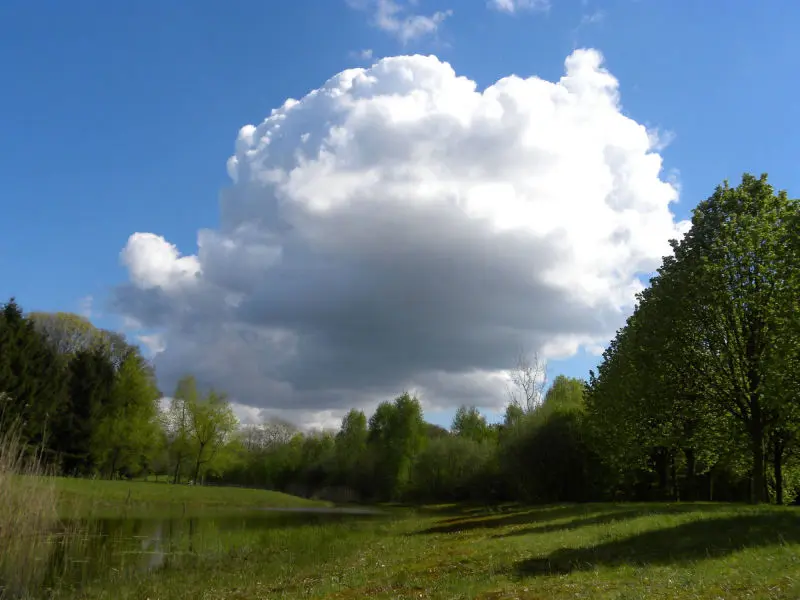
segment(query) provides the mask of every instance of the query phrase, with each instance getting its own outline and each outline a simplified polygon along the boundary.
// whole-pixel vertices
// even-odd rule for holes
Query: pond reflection
[[[148,517],[126,517],[71,521],[65,524],[67,529],[79,535],[54,537],[43,583],[44,588],[73,587],[111,573],[117,578],[167,567],[175,561],[189,560],[208,553],[231,551],[239,545],[257,543],[264,537],[288,528],[321,525],[339,521],[349,521],[380,517],[382,513],[360,509],[329,510],[263,510],[245,513],[162,518]]]

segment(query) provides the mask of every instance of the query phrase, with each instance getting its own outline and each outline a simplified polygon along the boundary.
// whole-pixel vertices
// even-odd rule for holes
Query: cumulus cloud
[[[550,7],[550,0],[487,0],[487,5],[491,8],[505,13],[512,14],[523,11],[547,11]]]
[[[445,20],[453,14],[452,10],[437,11],[429,15],[417,14],[410,10],[410,5],[415,3],[404,4],[394,0],[347,0],[349,5],[353,8],[371,13],[372,24],[379,29],[392,35],[404,44],[423,37],[434,35]]]
[[[272,410],[295,422],[327,423],[352,406],[368,407],[406,390],[418,390],[430,407],[447,408],[464,402],[497,409],[505,400],[505,370],[515,365],[521,348],[561,357],[606,343],[627,314],[641,285],[638,275],[654,271],[685,224],[676,224],[669,205],[678,198],[675,186],[663,177],[653,134],[621,111],[617,82],[594,50],[577,50],[565,60],[565,74],[557,81],[509,76],[483,90],[432,55],[383,58],[370,68],[343,71],[300,100],[289,99],[259,125],[242,127],[227,166],[232,184],[222,192],[219,229],[198,231],[196,253],[185,255],[158,234],[133,233],[121,254],[131,280],[114,292],[117,309],[147,331],[159,331],[156,365],[166,392],[186,371],[196,374],[200,382],[228,391],[237,404]]]

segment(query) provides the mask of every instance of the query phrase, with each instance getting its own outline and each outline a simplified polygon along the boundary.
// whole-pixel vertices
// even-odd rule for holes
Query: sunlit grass
[[[175,558],[167,569],[121,583],[113,578],[91,584],[84,592],[86,598],[404,598],[669,599],[800,598],[800,513],[794,508],[709,504],[644,504],[622,505],[596,504],[534,508],[507,507],[503,510],[447,508],[394,513],[388,518],[227,533]]]
[[[66,478],[55,478],[54,483],[62,510],[72,516],[80,516],[109,514],[117,517],[121,511],[133,514],[176,514],[204,512],[215,509],[239,509],[273,507],[326,506],[330,503],[301,498],[278,492],[243,488],[179,485],[158,482],[93,480]]]

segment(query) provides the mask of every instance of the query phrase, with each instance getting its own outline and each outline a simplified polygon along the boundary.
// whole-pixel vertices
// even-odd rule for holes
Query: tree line
[[[691,226],[638,297],[637,307],[605,351],[599,366],[586,381],[559,375],[546,386],[546,365],[535,356],[522,358],[510,373],[509,400],[501,423],[490,423],[474,406],[459,407],[449,430],[426,422],[419,399],[407,393],[380,404],[371,416],[353,408],[336,431],[305,432],[277,418],[259,424],[239,425],[224,393],[200,389],[192,376],[183,377],[164,407],[153,368],[122,335],[95,328],[88,320],[67,313],[26,315],[12,299],[0,313],[0,392],[4,392],[1,423],[17,423],[30,447],[41,449],[60,473],[79,476],[136,477],[159,475],[175,484],[188,481],[260,487],[338,500],[435,502],[456,501],[577,502],[603,500],[721,500],[783,503],[796,500],[800,483],[800,204],[769,186],[766,176],[745,175],[735,188],[725,182],[693,211]]]

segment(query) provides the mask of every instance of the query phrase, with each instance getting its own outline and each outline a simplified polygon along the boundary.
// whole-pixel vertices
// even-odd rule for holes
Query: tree
[[[686,347],[674,334],[674,321],[680,316],[671,314],[671,304],[664,299],[662,280],[655,279],[650,287],[638,296],[639,304],[605,352],[597,375],[591,372],[586,399],[593,442],[605,459],[621,476],[639,472],[635,485],[639,487],[638,496],[648,484],[647,473],[656,474],[661,497],[671,495],[676,498],[680,495],[677,468],[681,452],[685,458],[685,495],[691,499],[697,495],[696,478],[698,473],[708,471],[718,458],[719,438],[731,437],[727,420],[724,416],[713,414],[701,384],[688,369]]]
[[[752,456],[751,502],[766,500],[765,447],[770,428],[781,419],[783,401],[766,395],[771,371],[770,350],[781,335],[781,301],[800,293],[796,285],[797,256],[790,250],[795,244],[790,226],[797,213],[797,203],[789,200],[785,191],[775,194],[765,175],[758,178],[745,173],[740,185],[734,188],[725,183],[695,209],[690,230],[681,242],[673,242],[674,257],[668,257],[658,275],[667,282],[668,299],[677,309],[672,313],[680,316],[674,328],[682,344],[694,354],[686,363],[715,407],[738,421],[749,437]]]
[[[96,348],[100,345],[100,331],[87,318],[73,313],[63,312],[50,313],[42,312],[34,312],[29,315],[37,330],[60,355],[73,355],[79,351],[87,351]]]
[[[421,406],[417,398],[405,393],[392,402],[382,402],[369,420],[369,440],[370,450],[374,452],[376,469],[375,476],[378,494],[388,499],[400,498],[409,480],[414,457],[423,449],[426,442],[426,429]]]
[[[650,287],[640,295],[637,309],[605,354],[598,376],[590,380],[590,410],[598,429],[613,437],[614,452],[637,449],[654,462],[663,485],[669,461],[674,484],[677,449],[684,453],[688,480],[692,480],[702,458],[698,451],[704,448],[706,464],[722,458],[720,439],[736,439],[735,424],[749,439],[751,459],[751,501],[766,500],[765,449],[770,438],[781,446],[775,428],[797,427],[777,374],[786,370],[786,362],[773,352],[789,328],[784,323],[789,317],[786,309],[800,293],[797,283],[798,260],[796,234],[789,225],[797,222],[797,205],[782,192],[776,195],[765,179],[746,175],[735,189],[725,183],[695,209],[691,228],[681,241],[672,241],[673,255],[666,257]],[[630,454],[618,462],[623,465],[635,456]]]
[[[484,416],[480,414],[476,407],[461,406],[457,410],[454,417],[451,428],[452,433],[457,436],[467,438],[479,443],[487,441],[492,437],[493,431],[488,425]]]
[[[488,475],[488,466],[494,458],[494,446],[476,441],[466,436],[449,436],[432,439],[416,458],[413,468],[411,481],[409,485],[412,498],[417,501],[460,501],[491,498],[493,490]]]
[[[93,431],[97,426],[100,417],[112,403],[115,380],[113,368],[102,351],[98,349],[82,350],[75,353],[69,364],[70,377],[69,382],[69,402],[67,408],[55,429],[54,436],[59,441],[59,447],[64,453],[64,468],[66,472],[76,471],[86,473],[90,471],[93,465],[91,448]]]
[[[80,315],[64,312],[49,313],[43,312],[36,312],[29,315],[30,319],[39,333],[58,354],[68,359],[79,351],[97,350],[104,353],[115,371],[119,369],[129,354],[140,352],[138,347],[127,342],[124,334],[95,327],[88,319]],[[147,366],[152,372],[152,367]]]
[[[537,353],[529,356],[523,353],[518,358],[516,366],[509,372],[510,385],[507,389],[510,403],[519,407],[525,412],[532,412],[542,400],[547,378],[547,372],[546,362],[540,359]]]
[[[3,418],[8,423],[16,423],[27,443],[38,445],[48,443],[49,433],[67,401],[67,379],[65,362],[51,349],[35,328],[32,321],[24,315],[21,308],[13,298],[0,310],[0,391],[8,394],[9,400],[3,404]]]
[[[559,375],[554,379],[552,384],[545,394],[544,404],[552,408],[558,407],[563,409],[578,408],[582,407],[584,402],[584,396],[585,382],[580,379]]]
[[[92,432],[92,448],[97,464],[108,473],[109,477],[113,477],[121,467],[132,471],[137,470],[152,457],[154,449],[158,447],[159,428],[158,417],[158,401],[161,396],[151,372],[142,356],[137,353],[130,353],[125,359],[117,372],[112,391],[111,402],[101,409],[97,417],[97,423]]]
[[[335,438],[335,451],[338,476],[339,480],[346,485],[361,490],[363,489],[368,435],[367,420],[365,414],[361,411],[352,408],[343,418],[341,427]]]
[[[200,479],[201,468],[211,462],[217,455],[220,450],[230,439],[231,434],[235,431],[238,422],[229,403],[224,395],[212,390],[202,400],[188,405],[190,426],[189,433],[195,455],[193,477],[196,484]]]
[[[169,454],[174,465],[173,478],[173,484],[179,483],[184,463],[192,451],[191,446],[191,414],[199,400],[199,395],[194,377],[186,376],[179,380],[169,406],[163,415],[163,425],[166,435]]]

